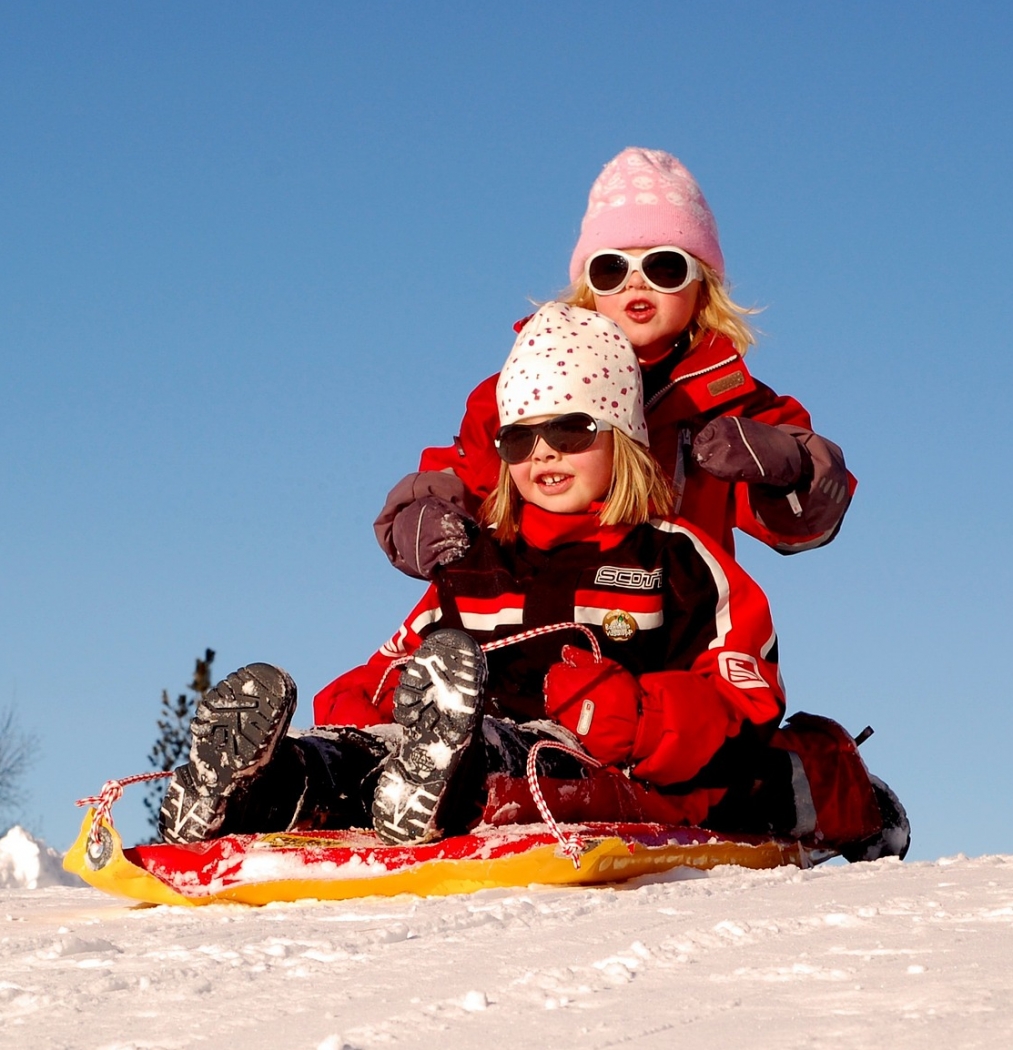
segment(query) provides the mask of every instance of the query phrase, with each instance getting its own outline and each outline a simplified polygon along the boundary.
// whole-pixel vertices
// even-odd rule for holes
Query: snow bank
[[[14,826],[0,840],[0,887],[9,888],[37,889],[42,887],[58,885],[83,885],[77,877],[63,870],[61,857],[55,850],[36,840],[20,826]]]

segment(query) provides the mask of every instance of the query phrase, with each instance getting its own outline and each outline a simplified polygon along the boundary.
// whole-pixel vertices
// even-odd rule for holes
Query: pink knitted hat
[[[648,434],[644,416],[641,373],[633,348],[620,328],[600,313],[552,301],[541,307],[523,327],[501,372],[496,388],[500,424],[504,426],[528,418],[582,412],[611,424],[647,448]]]
[[[573,283],[581,277],[587,258],[596,251],[606,248],[647,248],[663,245],[680,247],[707,264],[723,278],[724,264],[714,217],[697,183],[687,169],[673,156],[663,151],[629,147],[609,162],[592,186],[578,241],[570,262],[570,278]]]

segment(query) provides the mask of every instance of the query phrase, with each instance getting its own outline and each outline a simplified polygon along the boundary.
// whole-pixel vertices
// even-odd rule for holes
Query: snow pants
[[[737,738],[689,784],[659,787],[637,782],[615,768],[594,769],[565,753],[548,748],[540,752],[537,764],[540,786],[552,813],[562,822],[612,821],[696,824],[717,831],[796,838],[835,847],[864,840],[882,830],[883,819],[870,778],[852,738],[833,720],[799,713],[774,733],[769,743]],[[270,761],[242,793],[230,798],[221,834],[370,828],[372,799],[386,758],[396,747],[400,726],[388,725],[371,728],[324,727],[283,737]],[[548,720],[520,724],[486,715],[459,767],[440,811],[445,833],[459,833],[481,821],[493,824],[541,822],[526,777],[527,755],[537,741],[549,740],[580,747],[568,730]]]

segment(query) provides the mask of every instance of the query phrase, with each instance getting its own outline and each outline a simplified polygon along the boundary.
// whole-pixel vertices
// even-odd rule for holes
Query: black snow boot
[[[438,837],[447,830],[447,814],[459,805],[450,789],[465,779],[471,745],[481,721],[487,667],[484,653],[478,643],[465,632],[446,629],[432,633],[404,666],[394,697],[394,718],[403,728],[403,737],[385,764],[373,797],[372,814],[374,828],[382,840],[393,844],[422,843]]]
[[[888,785],[877,777],[869,776],[883,819],[883,829],[874,836],[841,848],[841,853],[849,862],[874,861],[884,857],[897,857],[902,860],[908,852],[911,836],[910,824],[904,807],[897,796]]]
[[[175,769],[159,814],[159,831],[166,842],[185,843],[211,838],[220,832],[231,800],[237,798],[269,760],[289,727],[296,704],[296,685],[285,670],[259,662],[240,669],[209,690],[198,703],[191,725],[191,744],[189,764]]]

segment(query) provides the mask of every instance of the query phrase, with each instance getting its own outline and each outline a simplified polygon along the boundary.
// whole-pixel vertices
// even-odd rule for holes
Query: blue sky
[[[808,406],[819,430],[842,445],[861,486],[842,533],[828,549],[785,559],[743,537],[740,558],[771,595],[791,707],[832,715],[854,731],[874,725],[864,756],[909,805],[916,857],[1013,851],[1010,684],[1010,351],[1011,19],[1005,4],[757,3],[397,3],[45,3],[0,6],[0,707],[10,704],[41,743],[21,818],[57,847],[69,845],[81,816],[71,803],[112,777],[145,770],[162,688],[180,692],[205,646],[216,649],[218,673],[257,659],[283,664],[301,685],[305,726],[313,693],[386,639],[419,593],[375,548],[370,524],[389,486],[416,464],[419,449],[453,436],[469,389],[500,366],[512,342],[511,322],[562,287],[591,180],[627,144],[670,149],[697,175],[716,214],[737,299],[765,307],[753,373]],[[144,833],[139,788],[115,812],[127,840]]]

